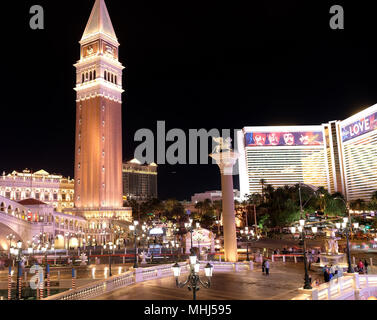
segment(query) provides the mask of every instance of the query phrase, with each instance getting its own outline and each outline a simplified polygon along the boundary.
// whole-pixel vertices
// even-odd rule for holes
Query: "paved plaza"
[[[286,263],[276,263],[271,265],[270,276],[263,275],[260,267],[251,271],[214,273],[211,288],[207,289],[202,288],[197,292],[197,300],[289,300],[299,294],[298,288],[303,285],[304,271],[302,264]],[[97,297],[96,300],[192,300],[192,293],[185,287],[180,289],[175,287],[175,281],[173,277],[169,277],[156,280],[145,281],[128,287],[123,288],[101,296]],[[182,281],[186,279],[187,275],[183,275],[179,278]]]

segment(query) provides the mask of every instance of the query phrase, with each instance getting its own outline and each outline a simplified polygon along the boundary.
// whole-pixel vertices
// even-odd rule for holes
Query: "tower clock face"
[[[114,49],[110,46],[106,45],[106,53],[112,55],[114,55]]]
[[[87,54],[90,55],[93,53],[93,47],[92,46],[88,46],[87,49]]]

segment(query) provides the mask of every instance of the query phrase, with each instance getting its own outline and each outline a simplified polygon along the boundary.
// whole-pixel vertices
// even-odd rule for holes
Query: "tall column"
[[[231,151],[216,153],[209,155],[214,159],[215,159],[220,169],[221,175],[222,199],[222,216],[224,235],[224,255],[225,261],[234,262],[238,261],[237,249],[236,226],[235,220],[234,205],[233,180],[233,167],[239,157],[238,153]]]

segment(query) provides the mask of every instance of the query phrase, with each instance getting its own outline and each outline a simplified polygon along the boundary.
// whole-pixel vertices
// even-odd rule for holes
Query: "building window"
[[[92,75],[92,71],[90,71],[89,76],[89,80],[92,80],[93,79]]]
[[[102,123],[103,127],[105,125],[105,121],[103,119]]]
[[[105,111],[105,106],[102,106],[102,111]]]
[[[103,150],[102,154],[103,158],[105,156],[105,152]]]
[[[44,197],[44,198],[47,202],[49,199],[49,195],[47,192]]]
[[[96,70],[94,70],[93,73],[93,79],[96,79]]]
[[[85,81],[84,74],[82,74],[82,83]]]
[[[86,79],[88,79],[88,71],[86,74]]]
[[[79,170],[81,166],[79,162],[78,164],[78,168]]]
[[[53,196],[53,200],[56,201],[57,201],[57,193],[54,193]]]
[[[78,179],[78,184],[80,184],[80,179]]]
[[[115,76],[115,84],[117,84],[117,76]]]
[[[80,146],[78,149],[78,153],[80,154],[81,150]]]
[[[66,194],[62,194],[62,200],[65,201],[66,199]]]
[[[107,73],[108,72],[104,71],[104,79],[107,80]]]
[[[105,136],[102,136],[102,141],[105,141]]]
[[[35,193],[35,199],[39,199],[38,200],[40,199],[40,194],[39,193]]]
[[[21,200],[21,193],[20,192],[16,192],[16,200]]]
[[[103,165],[102,169],[103,173],[105,171],[105,167]]]
[[[10,192],[6,192],[5,195],[5,197],[10,199],[11,193]]]
[[[111,74],[111,81],[113,84],[114,80],[113,82],[114,78],[113,80],[113,74]]]

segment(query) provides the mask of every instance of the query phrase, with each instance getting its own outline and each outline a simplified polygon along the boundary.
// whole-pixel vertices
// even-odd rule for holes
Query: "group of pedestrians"
[[[324,274],[323,272],[324,277],[324,281],[327,282],[328,282],[334,278],[336,278],[342,276],[342,269],[339,268],[339,267],[332,265],[331,264],[330,269],[326,264],[324,268]]]
[[[354,269],[354,271],[359,273],[362,274],[367,274],[368,272],[368,268],[369,264],[365,258],[364,262],[360,259],[358,263]]]

